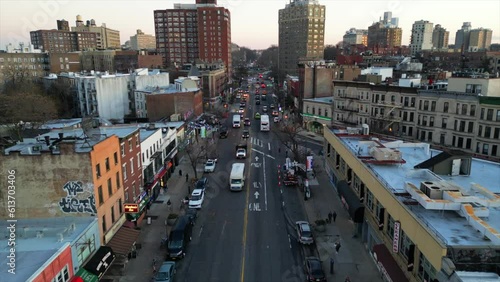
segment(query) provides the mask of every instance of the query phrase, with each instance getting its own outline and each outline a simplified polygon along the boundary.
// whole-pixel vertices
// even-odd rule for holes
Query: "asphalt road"
[[[260,132],[260,121],[253,119],[254,112],[260,110],[262,106],[273,103],[271,93],[268,93],[268,99],[259,106],[255,105],[253,92],[247,104],[245,116],[251,118],[250,135],[248,142],[247,160],[235,160],[235,145],[241,142],[241,135],[243,128],[234,130],[231,126],[231,114],[226,121],[229,129],[228,139],[218,140],[218,162],[215,173],[205,174],[209,179],[209,186],[202,209],[198,212],[198,219],[193,232],[193,239],[188,248],[186,257],[179,262],[175,281],[191,282],[202,281],[240,281],[253,282],[282,281],[287,282],[304,281],[302,266],[303,262],[304,250],[296,241],[294,222],[306,218],[302,204],[301,193],[295,188],[280,186],[278,176],[278,165],[283,164],[285,157],[284,152],[278,153],[278,149],[281,145],[274,137],[272,132]],[[247,169],[246,188],[241,192],[230,192],[228,188],[229,176],[232,163],[245,161]],[[237,99],[233,108],[238,108],[239,99]],[[271,128],[275,125],[271,120]]]

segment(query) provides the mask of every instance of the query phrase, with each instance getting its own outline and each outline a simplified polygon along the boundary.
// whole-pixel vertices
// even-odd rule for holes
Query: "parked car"
[[[227,138],[228,136],[228,131],[227,127],[223,126],[225,127],[221,127],[219,130],[219,137],[220,139]]]
[[[297,221],[296,224],[297,235],[297,239],[299,243],[309,245],[313,243],[314,241],[312,234],[312,230],[310,225],[308,222],[304,221]]]
[[[189,217],[185,215],[177,218],[176,223],[175,221],[174,226],[170,232],[169,238],[167,246],[167,254],[170,259],[182,259],[185,255],[187,251],[188,244],[192,238],[192,228],[193,226]]]
[[[205,177],[203,177],[199,179],[196,183],[194,189],[200,189],[205,190],[208,186],[208,179]]]
[[[249,130],[244,130],[242,134],[242,138],[249,138]]]
[[[249,118],[245,118],[244,121],[244,126],[250,126],[251,124],[250,119]]]
[[[304,265],[306,276],[307,281],[312,282],[327,282],[326,277],[324,271],[323,272],[321,261],[316,257],[306,257]]]
[[[160,267],[154,278],[154,281],[160,281],[169,282],[173,281],[174,276],[176,272],[175,268],[176,264],[174,261],[165,261]]]
[[[215,171],[216,165],[216,161],[213,159],[208,159],[205,164],[204,172],[208,173],[213,172]]]
[[[201,209],[204,199],[205,194],[205,190],[203,189],[194,189],[191,195],[191,199],[189,201],[189,208],[194,209]]]

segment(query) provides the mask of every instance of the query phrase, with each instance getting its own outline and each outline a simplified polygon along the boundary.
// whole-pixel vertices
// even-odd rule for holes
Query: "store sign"
[[[134,203],[127,203],[125,204],[124,205],[124,209],[125,213],[138,213],[139,209],[139,208],[138,204]]]
[[[394,253],[398,253],[399,252],[399,248],[400,232],[400,222],[396,221],[398,222],[394,222],[394,226],[393,241],[393,251]]]

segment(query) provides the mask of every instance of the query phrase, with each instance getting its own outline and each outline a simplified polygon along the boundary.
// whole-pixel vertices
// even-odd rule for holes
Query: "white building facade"
[[[412,26],[412,33],[410,43],[410,47],[411,55],[414,56],[418,53],[423,50],[431,50],[433,47],[432,39],[433,37],[433,23],[427,21],[421,20],[415,22]]]

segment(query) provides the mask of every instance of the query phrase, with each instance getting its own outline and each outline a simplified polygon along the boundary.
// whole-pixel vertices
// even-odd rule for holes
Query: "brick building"
[[[149,68],[153,69],[162,67],[163,63],[161,55],[156,54],[145,51],[116,51],[114,58],[114,68],[116,72],[124,73],[128,73],[136,69],[143,68]]]
[[[58,24],[59,30],[38,30],[30,32],[31,43],[33,44],[35,48],[40,49],[46,52],[57,52],[61,53],[88,50],[92,50],[97,48],[97,33],[85,31],[73,31],[65,30],[65,26]]]
[[[83,69],[81,67],[80,56],[80,52],[57,53],[56,52],[52,53],[49,53],[48,56],[50,72],[57,74],[63,72],[79,72]]]

